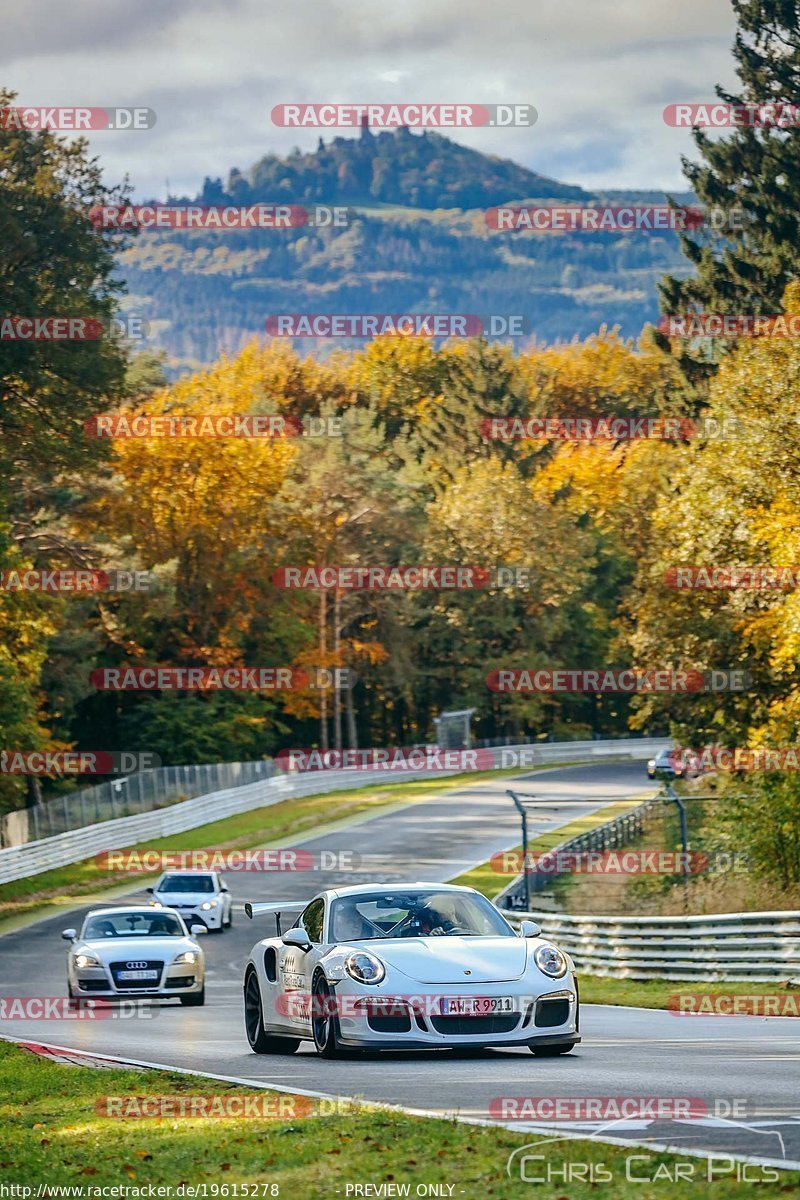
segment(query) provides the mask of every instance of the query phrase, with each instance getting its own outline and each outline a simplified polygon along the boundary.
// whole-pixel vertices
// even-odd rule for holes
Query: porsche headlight
[[[100,965],[99,960],[94,956],[82,954],[78,954],[75,958],[75,966],[79,969],[90,967],[96,967]]]
[[[218,906],[218,902],[219,901],[215,900],[204,902],[201,906],[201,910],[208,910],[216,908]]]
[[[656,769],[656,762],[654,758],[648,761],[647,767],[648,765],[648,770],[653,771]]]
[[[361,951],[350,955],[344,960],[344,969],[351,978],[363,984],[379,984],[385,977],[385,968],[382,962],[370,953]]]
[[[568,969],[567,961],[562,952],[552,945],[542,945],[537,948],[533,956],[535,964],[541,972],[552,978],[559,978],[565,975]]]
[[[179,955],[173,960],[173,964],[192,964],[196,962],[198,957],[197,952],[189,951]]]

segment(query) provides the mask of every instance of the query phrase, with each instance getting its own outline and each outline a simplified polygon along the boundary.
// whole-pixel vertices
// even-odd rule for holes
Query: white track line
[[[334,1101],[349,1100],[355,1107],[376,1110],[389,1110],[423,1118],[456,1121],[462,1124],[504,1129],[529,1134],[553,1134],[554,1127],[513,1122],[503,1123],[475,1117],[465,1117],[433,1110],[413,1108],[401,1105],[343,1097],[316,1090],[262,1083],[252,1079],[207,1072],[144,1060],[114,1057],[81,1050],[77,1052],[83,1056],[121,1067],[135,1067],[165,1071],[286,1094],[294,1094]],[[630,1140],[608,1136],[587,1138],[585,1134],[566,1132],[558,1129],[559,1137],[549,1141],[574,1140],[585,1140],[627,1148],[638,1148],[703,1159],[722,1157],[735,1161],[787,1170],[800,1170],[800,1161],[773,1159],[725,1152],[721,1154],[676,1146],[660,1142]],[[41,1042],[36,1044],[50,1050],[67,1054],[76,1053],[75,1049]],[[15,1043],[32,1040],[0,1034],[0,1040]]]

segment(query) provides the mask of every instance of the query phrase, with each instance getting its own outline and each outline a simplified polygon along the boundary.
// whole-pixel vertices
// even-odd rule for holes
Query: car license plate
[[[158,979],[159,975],[158,970],[150,969],[152,970],[122,970],[117,973],[117,980],[133,980]]]
[[[514,1000],[509,997],[448,997],[441,1000],[441,1015],[478,1016],[514,1012]]]

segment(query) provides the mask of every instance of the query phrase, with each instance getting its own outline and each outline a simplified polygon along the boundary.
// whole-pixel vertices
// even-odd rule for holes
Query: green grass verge
[[[285,839],[311,835],[332,823],[368,818],[392,806],[434,799],[439,795],[469,785],[551,768],[543,764],[539,766],[482,772],[468,772],[446,778],[434,777],[420,781],[375,785],[290,799],[277,804],[229,817],[177,834],[133,846],[128,849],[149,850],[245,849],[275,844]],[[0,885],[0,933],[23,917],[34,916],[48,909],[74,905],[75,901],[122,887],[135,887],[149,876],[143,873],[125,877],[102,868],[94,857],[46,872]],[[571,761],[557,766],[576,765]]]
[[[55,1198],[60,1187],[82,1189],[71,1194],[91,1198],[91,1188],[128,1188],[127,1196],[148,1196],[148,1186],[206,1185],[207,1197],[274,1196],[316,1200],[346,1196],[346,1185],[407,1184],[413,1197],[419,1184],[449,1185],[456,1200],[482,1200],[487,1196],[530,1200],[532,1184],[505,1174],[509,1154],[540,1139],[512,1131],[365,1109],[325,1116],[296,1115],[271,1118],[119,1118],[97,1115],[105,1097],[250,1096],[253,1090],[171,1072],[118,1069],[71,1068],[0,1042],[0,1178],[5,1185],[30,1188],[30,1197],[44,1184],[44,1197]],[[707,1164],[702,1160],[638,1149],[629,1151],[583,1139],[545,1143],[537,1173],[582,1167],[597,1176],[602,1163],[602,1181],[565,1184],[563,1175],[536,1187],[536,1196],[551,1200],[568,1195],[571,1200],[674,1200],[686,1194],[686,1182],[674,1182],[676,1162],[695,1170],[700,1195],[706,1194]],[[758,1197],[775,1197],[800,1184],[800,1172],[776,1172],[758,1187]],[[715,1179],[712,1193],[721,1200],[752,1195],[753,1183],[737,1181],[733,1174]],[[625,1160],[632,1154],[631,1173],[652,1183],[627,1181]],[[308,1102],[296,1097],[301,1115]]]
[[[728,996],[790,996],[795,1003],[788,1005],[784,1015],[791,1016],[800,1015],[800,987],[790,987],[783,983],[733,981],[703,982],[695,980],[676,981],[658,979],[643,981],[615,978],[607,978],[580,973],[580,997],[582,1003],[621,1005],[649,1008],[667,1008],[671,997],[686,993]]]

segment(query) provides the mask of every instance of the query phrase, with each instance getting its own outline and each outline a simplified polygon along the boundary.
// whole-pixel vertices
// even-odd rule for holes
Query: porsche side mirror
[[[73,928],[69,928],[62,931],[61,938],[71,942],[76,940],[77,935],[77,931]]]
[[[306,931],[300,927],[294,927],[281,936],[283,944],[294,947],[304,951],[310,950],[312,943]]]
[[[203,935],[208,933],[207,927],[203,924],[192,924],[190,927],[190,935],[195,936]]]
[[[541,934],[541,926],[536,922],[529,920],[522,920],[520,927],[520,937],[527,938],[539,937]]]
[[[152,894],[154,894],[154,888],[151,886],[146,889],[147,893]]]

